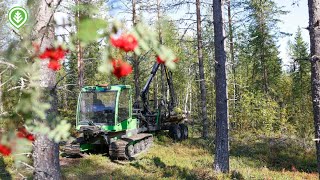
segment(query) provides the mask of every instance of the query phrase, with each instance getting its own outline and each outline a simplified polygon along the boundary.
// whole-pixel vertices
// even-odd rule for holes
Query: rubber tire
[[[183,124],[178,125],[180,126],[181,132],[181,137],[183,140],[188,139],[188,129],[187,125]]]
[[[172,125],[169,131],[170,135],[171,138],[176,141],[180,141],[182,137],[181,138],[182,133],[181,135],[181,130],[179,125],[175,124],[176,125]]]
[[[135,154],[137,154],[141,152],[140,145],[140,143],[135,143],[137,144],[134,144],[133,148],[134,146],[134,150]]]
[[[134,146],[132,145],[130,145],[127,147],[126,154],[128,157],[128,158],[132,158],[132,155],[133,157],[135,153]]]

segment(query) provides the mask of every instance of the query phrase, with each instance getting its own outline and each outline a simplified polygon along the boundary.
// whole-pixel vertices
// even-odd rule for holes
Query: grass
[[[287,156],[282,156],[283,152],[273,154],[267,151],[273,151],[267,143],[263,143],[263,140],[259,141],[261,145],[254,146],[259,142],[253,141],[247,142],[247,146],[240,142],[233,142],[230,159],[231,173],[227,175],[215,174],[212,169],[213,158],[212,154],[213,148],[213,142],[209,140],[205,141],[197,138],[191,138],[185,142],[175,143],[165,136],[160,135],[149,152],[139,157],[139,159],[132,161],[116,161],[112,162],[108,158],[101,155],[91,155],[81,159],[74,159],[73,165],[66,165],[62,167],[65,180],[66,179],[94,179],[275,179],[279,180],[296,179],[318,179],[317,173],[312,173],[313,167],[316,159],[308,159],[308,154],[300,153],[307,155],[305,160],[310,160],[310,163],[305,162],[301,162],[303,156],[294,161]],[[299,167],[309,169],[303,166],[310,166],[309,170],[304,172]],[[292,153],[293,150],[283,148],[284,152]],[[272,164],[272,159],[278,159],[278,163]],[[297,167],[292,169],[293,165]]]
[[[156,136],[154,144],[148,153],[143,154],[137,160],[131,161],[111,161],[108,157],[101,155],[88,155],[83,158],[61,158],[61,163],[63,175],[63,179],[70,180],[86,179],[105,180],[110,179],[114,180],[121,179],[201,179],[272,179],[280,180],[295,179],[319,179],[316,172],[316,161],[314,152],[304,150],[296,144],[298,142],[287,137],[286,140],[275,138],[241,138],[237,141],[231,140],[230,159],[230,174],[225,175],[219,174],[215,174],[212,169],[214,144],[212,140],[203,140],[199,138],[191,138],[183,142],[175,143],[164,134]],[[6,158],[0,158],[0,179],[14,179],[19,178],[17,171],[13,171],[12,166],[12,159]]]

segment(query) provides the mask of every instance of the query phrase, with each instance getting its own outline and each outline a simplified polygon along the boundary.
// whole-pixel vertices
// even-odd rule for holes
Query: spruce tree
[[[308,60],[309,55],[308,50],[308,45],[303,39],[301,34],[301,30],[299,27],[293,43],[289,43],[290,53],[291,58],[293,62],[290,68],[290,76],[292,79],[292,88],[291,105],[289,111],[291,116],[290,121],[295,127],[299,136],[304,138],[310,136],[312,129],[312,109],[310,76],[311,70],[310,63]]]
[[[274,18],[282,12],[279,9],[276,5],[274,1],[270,0],[261,1],[259,0],[251,0],[248,4],[247,8],[249,11],[250,22],[249,29],[250,39],[249,43],[250,51],[249,61],[251,61],[252,65],[252,72],[251,76],[254,90],[257,90],[265,93],[269,93],[272,89],[275,90],[281,73],[281,61],[278,56],[279,52],[275,40],[277,33],[272,29],[277,29],[276,22],[277,24],[278,20]]]

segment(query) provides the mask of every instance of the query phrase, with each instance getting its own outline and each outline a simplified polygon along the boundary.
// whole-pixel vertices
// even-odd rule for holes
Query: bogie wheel
[[[188,129],[187,125],[183,124],[178,125],[180,126],[181,132],[181,138],[184,139],[188,139]]]
[[[144,143],[145,149],[146,149],[150,148],[149,147],[148,139],[143,139],[145,140],[142,140],[143,145]]]
[[[152,145],[153,141],[153,137],[150,137],[145,140],[147,145],[147,148],[150,148]]]
[[[132,158],[134,155],[135,154],[134,147],[133,145],[129,145],[127,148],[126,155],[129,157],[127,158]]]
[[[135,143],[137,144],[134,144],[133,148],[134,146],[134,153],[137,154],[141,152],[140,143]]]
[[[139,142],[140,146],[140,152],[145,150],[145,145],[144,140],[143,140]]]
[[[170,136],[173,140],[177,141],[181,140],[181,130],[180,126],[175,124],[176,125],[172,125],[169,131]]]

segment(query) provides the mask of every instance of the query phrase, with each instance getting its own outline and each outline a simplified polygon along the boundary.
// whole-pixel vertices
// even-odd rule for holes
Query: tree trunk
[[[320,66],[319,62],[320,58],[320,35],[319,37],[320,31],[319,27],[320,15],[320,0],[308,0],[309,18],[309,23],[310,45],[310,51],[312,59],[311,60],[311,74],[312,96],[313,106],[314,120],[316,145],[317,165],[318,171],[320,174],[320,140],[319,142],[320,134]]]
[[[197,40],[198,50],[199,70],[200,83],[201,99],[201,106],[202,126],[202,137],[206,139],[207,137],[208,139],[208,121],[207,116],[206,97],[206,88],[205,84],[204,67],[202,49],[202,36],[201,23],[200,4],[200,0],[196,0],[196,4],[197,24]]]
[[[160,65],[161,75],[160,79],[161,83],[161,90],[162,98],[164,101],[165,105],[167,105],[166,90],[165,75],[165,69],[163,64]],[[158,28],[158,33],[159,43],[162,44],[163,44],[162,34],[160,22],[161,13],[160,10],[160,2],[161,4],[160,0],[157,0],[157,12]],[[166,107],[164,110],[166,114]]]
[[[233,84],[233,112],[232,117],[235,123],[237,121],[236,114],[237,93],[236,76],[236,69],[234,53],[234,49],[233,34],[232,22],[231,7],[231,0],[228,0],[227,4],[228,6],[228,18],[229,38],[230,58],[232,65]]]
[[[222,14],[222,8],[223,8],[221,0],[213,0],[214,33],[215,55],[215,59],[216,63],[215,67],[216,77],[215,75],[216,93],[216,132],[215,153],[214,170],[217,172],[221,172],[225,173],[229,172],[229,154],[228,131],[228,105],[227,88],[226,65],[225,41],[224,34],[223,21]]]
[[[133,57],[133,65],[134,75],[135,91],[135,101],[137,101],[139,99],[140,95],[140,80],[139,82],[140,72],[139,65],[140,63],[137,55],[134,54]],[[132,0],[132,18],[133,26],[136,26],[137,22],[136,11],[136,0]]]
[[[42,180],[46,179],[55,180],[61,179],[61,176],[59,160],[59,146],[47,137],[47,135],[35,134],[36,139],[34,143],[33,156],[34,171],[33,173],[34,177],[33,178],[38,180]],[[59,4],[60,4],[61,0],[41,0],[39,6],[36,16],[36,22],[33,34],[36,42],[40,44],[41,49],[45,49],[46,47],[50,47],[54,41],[54,32],[53,19],[54,11]],[[53,89],[56,82],[56,75],[54,71],[48,69],[48,60],[44,61],[41,61],[40,74],[41,72],[40,82],[40,86],[44,91],[44,93],[42,101],[48,101],[49,96],[51,100],[50,102],[51,108],[47,112],[47,118],[51,117],[55,117],[57,113],[57,95],[54,89]],[[41,121],[37,119],[36,122],[45,124],[49,122],[47,120]]]
[[[82,50],[79,39],[77,42],[77,57],[78,73],[78,85],[80,89],[83,87],[84,83],[84,65],[82,55]]]
[[[2,113],[4,109],[3,108],[3,98],[2,97],[3,93],[2,86],[0,86],[0,115]],[[0,74],[0,84],[2,84],[2,74]]]
[[[83,86],[84,84],[84,65],[82,55],[82,49],[80,44],[80,40],[78,40],[77,43],[77,59],[78,75],[78,84],[80,91]],[[78,25],[80,22],[80,12],[78,8],[77,12],[77,16],[76,18]],[[80,4],[80,0],[77,0],[76,2],[78,7]],[[78,28],[77,26],[77,30],[78,32]]]

